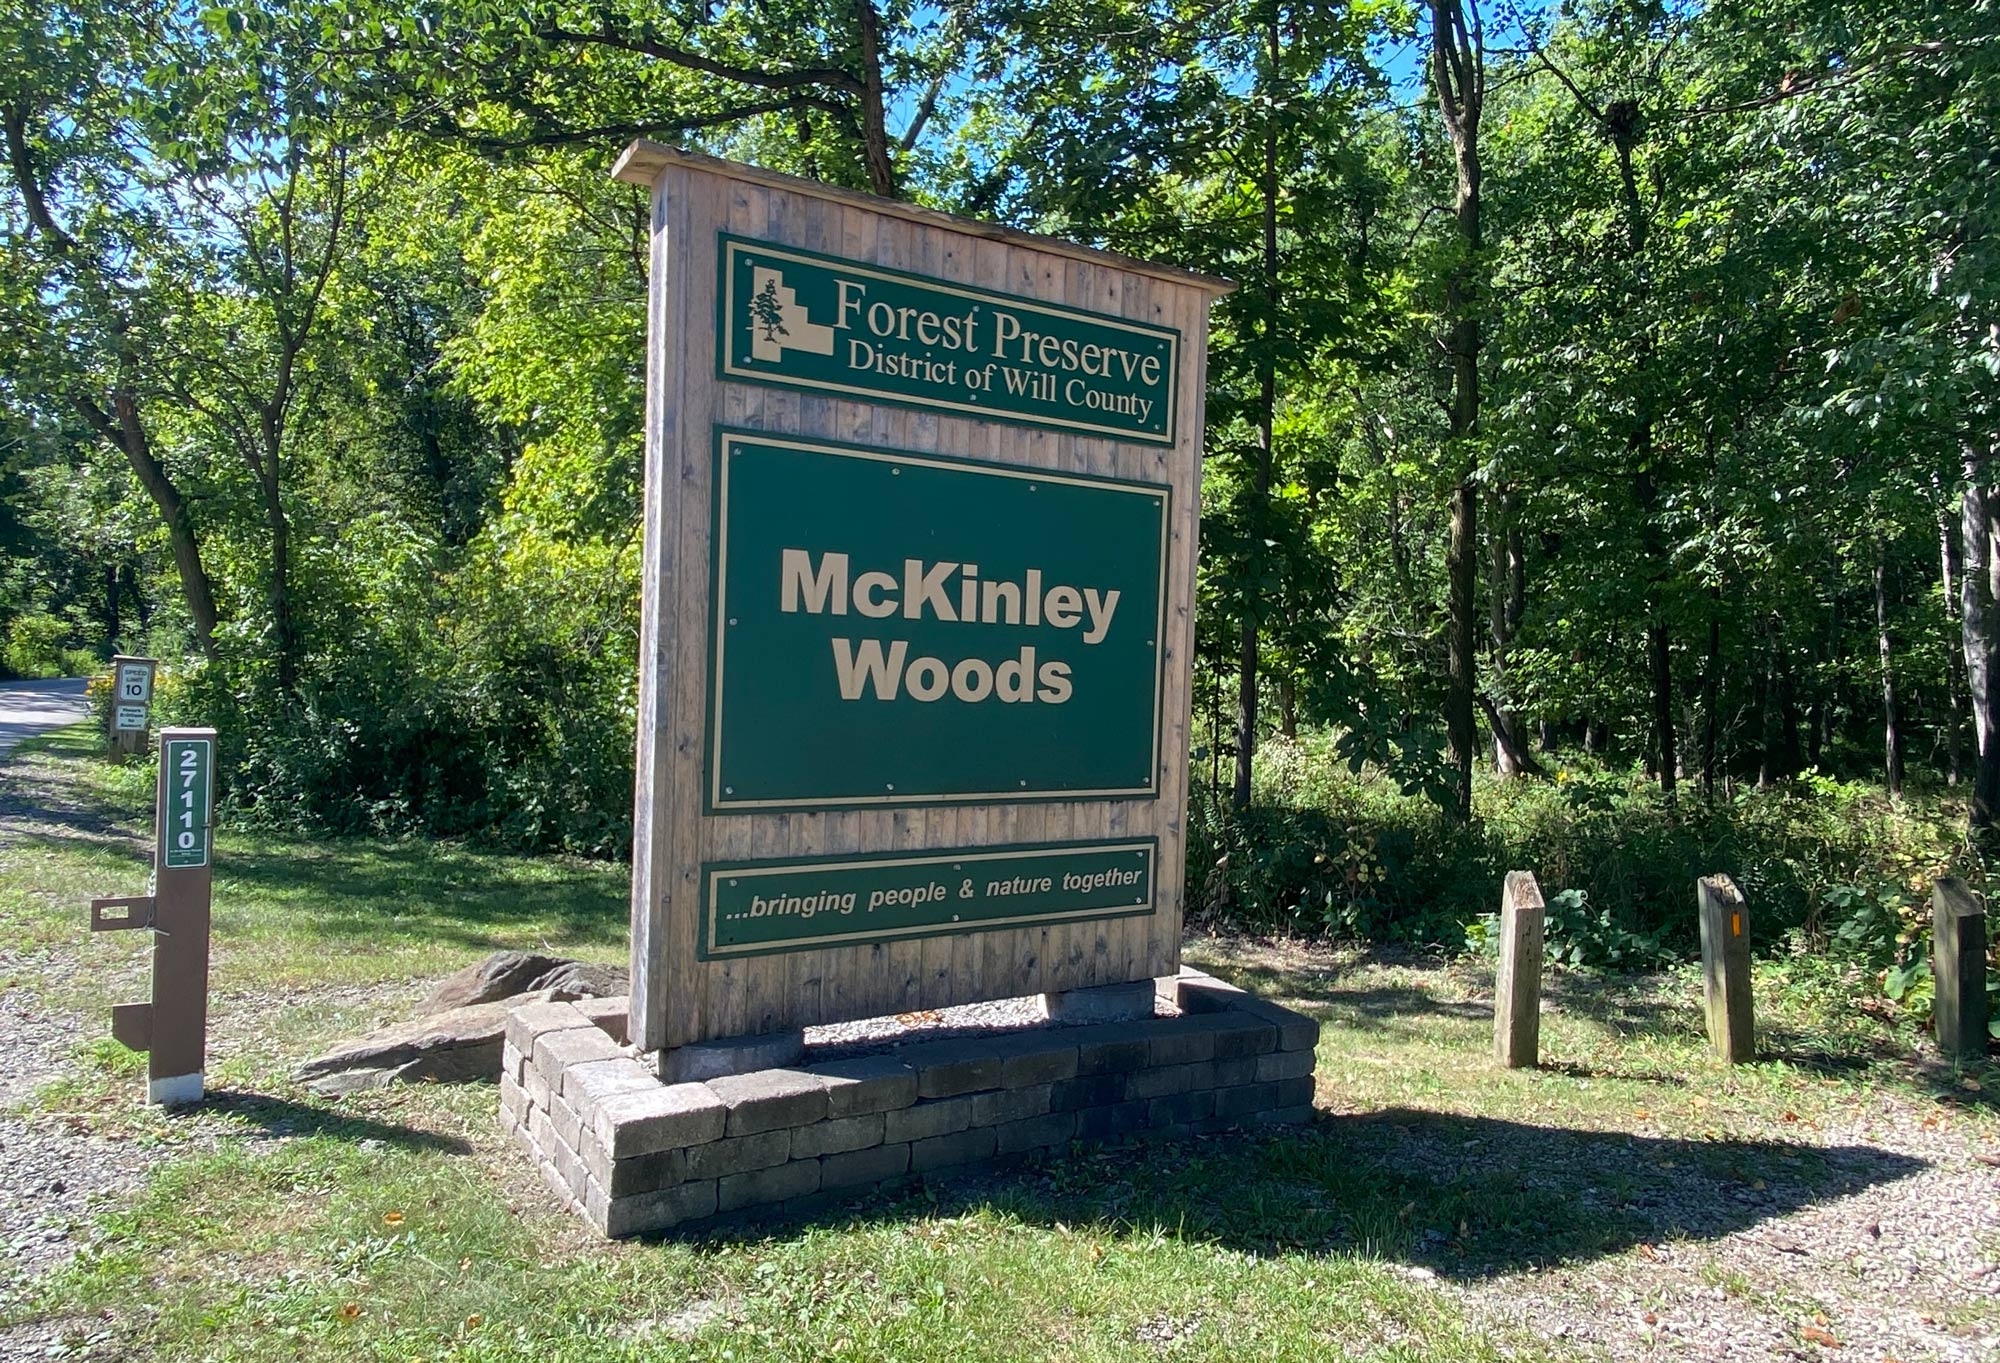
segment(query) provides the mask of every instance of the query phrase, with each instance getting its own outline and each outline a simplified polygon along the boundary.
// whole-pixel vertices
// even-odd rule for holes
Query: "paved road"
[[[0,759],[4,759],[21,739],[67,725],[86,716],[87,710],[85,695],[87,679],[75,678],[43,681],[9,682],[0,683]]]

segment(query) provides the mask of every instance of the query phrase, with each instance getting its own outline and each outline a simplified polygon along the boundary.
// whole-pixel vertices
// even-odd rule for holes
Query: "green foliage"
[[[1615,921],[1610,910],[1590,907],[1586,890],[1568,887],[1545,900],[1545,948],[1549,960],[1572,966],[1602,966],[1617,969],[1642,969],[1658,964],[1665,957],[1661,943],[1668,933],[1664,924],[1648,935],[1632,931]]]
[[[1725,803],[1667,805],[1642,771],[1594,768],[1567,754],[1550,782],[1483,779],[1475,790],[1475,823],[1453,826],[1427,798],[1369,766],[1356,776],[1339,757],[1339,736],[1316,729],[1292,743],[1273,742],[1259,755],[1257,804],[1235,813],[1198,777],[1189,819],[1188,892],[1191,918],[1235,930],[1483,948],[1506,871],[1533,870],[1544,892],[1549,957],[1574,964],[1638,969],[1695,948],[1694,881],[1703,874],[1728,871],[1755,904],[1758,939],[1773,944],[1794,928],[1839,935],[1854,918],[1853,904],[1878,902],[1853,888],[1855,881],[1901,866],[1916,884],[1945,871],[1959,854],[1947,806],[1889,806],[1877,789],[1819,778],[1738,793]]]
[[[6,667],[15,675],[32,678],[58,676],[66,674],[67,648],[72,629],[66,621],[46,612],[33,612],[16,616],[8,625],[5,658]]]
[[[1732,864],[1791,921],[1826,913],[1820,887],[1906,881],[1936,853],[1895,810],[1869,835],[1888,683],[1917,788],[1963,773],[1971,736],[1958,604],[1941,591],[1938,526],[1964,488],[2000,477],[1987,449],[2000,407],[1991,129],[2000,112],[1995,0],[1532,8],[1492,20],[1479,165],[1484,222],[1476,261],[1450,212],[1460,169],[1421,62],[1432,6],[1109,3],[566,5],[553,0],[147,7],[64,0],[0,18],[10,124],[0,207],[0,611],[9,666],[48,672],[123,648],[191,664],[162,713],[225,730],[227,796],[240,818],[324,829],[410,829],[614,854],[628,843],[637,623],[648,199],[604,174],[617,144],[643,134],[1211,271],[1240,283],[1212,309],[1194,660],[1210,775],[1237,744],[1231,712],[1254,700],[1253,743],[1295,731],[1256,767],[1267,815],[1200,813],[1230,914],[1290,930],[1451,939],[1497,869],[1521,858],[1577,892],[1574,941],[1587,960],[1643,957],[1690,867]],[[1541,784],[1483,790],[1482,827],[1450,830],[1424,814],[1454,790],[1440,729],[1447,624],[1475,618],[1481,699],[1537,743],[1587,748]],[[1483,335],[1478,429],[1447,440],[1442,330],[1467,305]],[[1446,599],[1447,501],[1468,467],[1481,518],[1474,599]]]
[[[1844,954],[1881,967],[1892,962],[1910,945],[1917,930],[1908,887],[1892,882],[1880,882],[1870,885],[1833,885],[1821,894],[1824,916],[1823,928],[1828,932],[1831,946]]]

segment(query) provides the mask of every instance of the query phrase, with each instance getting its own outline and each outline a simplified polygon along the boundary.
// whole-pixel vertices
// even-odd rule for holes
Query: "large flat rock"
[[[547,996],[536,993],[449,1009],[408,1022],[385,1027],[365,1037],[344,1044],[300,1066],[294,1076],[318,1092],[333,1094],[383,1087],[396,1082],[494,1082],[499,1078],[507,1017],[513,1008]]]

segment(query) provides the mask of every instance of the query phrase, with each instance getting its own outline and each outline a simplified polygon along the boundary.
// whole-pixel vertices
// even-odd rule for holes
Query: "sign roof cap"
[[[1203,290],[1215,298],[1233,291],[1238,285],[1228,279],[1003,226],[992,222],[953,215],[899,200],[888,199],[638,138],[621,153],[612,171],[612,179],[652,188],[666,169],[676,165],[793,193],[848,204],[893,217],[1117,269]]]

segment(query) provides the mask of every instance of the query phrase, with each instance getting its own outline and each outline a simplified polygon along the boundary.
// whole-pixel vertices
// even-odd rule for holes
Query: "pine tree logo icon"
[[[785,285],[781,270],[767,265],[752,265],[751,291],[747,301],[751,359],[767,363],[780,363],[788,349],[829,356],[834,352],[834,328],[813,322],[793,289]]]
[[[774,273],[766,277],[763,287],[754,297],[751,305],[753,317],[766,342],[775,342],[777,337],[791,334],[783,324],[784,309],[778,298],[779,276]]]

